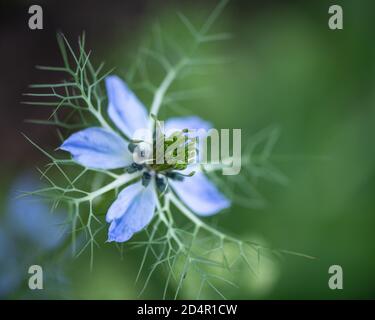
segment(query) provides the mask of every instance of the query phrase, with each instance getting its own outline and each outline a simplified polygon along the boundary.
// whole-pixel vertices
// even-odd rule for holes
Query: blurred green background
[[[200,52],[204,56],[214,55],[224,59],[225,63],[208,66],[204,74],[198,73],[180,84],[189,88],[208,88],[208,95],[182,103],[184,108],[214,123],[216,128],[242,128],[243,146],[260,130],[276,125],[282,132],[271,157],[272,162],[287,178],[287,183],[261,182],[259,188],[267,203],[262,209],[245,209],[237,205],[217,219],[221,227],[240,237],[258,239],[270,246],[310,254],[318,259],[313,260],[287,255],[281,259],[262,262],[258,279],[248,273],[238,273],[239,289],[224,286],[220,289],[228,298],[249,299],[375,299],[375,235],[374,195],[375,187],[375,93],[374,89],[375,45],[373,39],[375,4],[371,1],[240,1],[232,0],[212,29],[218,32],[229,32],[234,36],[229,40],[209,45]],[[125,76],[137,53],[137,48],[151,39],[155,25],[159,26],[162,34],[175,35],[182,44],[189,38],[176,14],[180,10],[195,23],[202,23],[217,1],[198,2],[178,1],[123,1],[66,3],[62,6],[55,1],[41,2],[45,16],[45,31],[27,30],[27,1],[1,2],[1,52],[4,71],[0,76],[0,96],[4,97],[1,109],[2,156],[1,175],[2,200],[5,209],[9,184],[19,173],[46,160],[22,138],[19,132],[24,130],[40,144],[54,149],[58,140],[52,136],[53,128],[41,128],[22,123],[24,118],[35,118],[42,113],[19,106],[20,93],[27,91],[27,84],[45,81],[45,75],[33,69],[36,64],[60,64],[54,32],[61,29],[72,42],[84,29],[95,61],[105,60],[108,66],[116,66],[116,73]],[[94,299],[136,299],[140,288],[134,282],[141,259],[142,251],[127,251],[122,260],[116,247],[105,242],[96,252],[93,272],[89,270],[89,255],[84,255],[68,263],[66,273],[71,287],[63,298]],[[344,13],[344,29],[335,31],[328,28],[328,7],[333,4],[342,5]],[[328,268],[332,265],[342,265],[344,277],[344,290],[330,290],[328,286]],[[141,298],[159,298],[160,284],[157,278]],[[192,298],[188,284],[179,298]],[[164,109],[163,116],[177,115],[172,109]],[[219,298],[214,292],[208,292],[203,298]],[[148,104],[147,95],[137,90],[144,103]]]

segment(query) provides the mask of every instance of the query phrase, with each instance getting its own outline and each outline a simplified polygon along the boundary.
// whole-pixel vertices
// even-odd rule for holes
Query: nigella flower
[[[108,237],[109,241],[123,242],[129,240],[134,234],[147,226],[152,219],[156,206],[158,192],[164,192],[168,186],[168,192],[175,192],[184,203],[195,213],[202,216],[212,215],[229,206],[230,202],[204,174],[197,165],[193,168],[194,174],[185,166],[160,166],[153,164],[140,164],[134,162],[132,152],[135,146],[129,140],[137,130],[148,128],[150,119],[144,106],[122,80],[115,76],[110,76],[105,79],[108,98],[108,115],[121,133],[101,127],[93,127],[74,133],[62,144],[61,149],[70,152],[75,161],[88,168],[109,170],[114,169],[124,168],[129,172],[139,172],[140,179],[122,190],[107,212],[106,219],[110,224]],[[207,130],[212,126],[195,115],[190,117],[172,118],[165,122],[165,132],[172,130],[201,129]]]
[[[63,242],[67,235],[64,225],[65,214],[58,212],[51,214],[49,206],[43,202],[41,198],[34,195],[21,197],[22,193],[37,190],[40,186],[39,181],[29,174],[24,174],[15,180],[10,188],[9,197],[5,213],[1,218],[0,225],[0,298],[9,296],[20,289],[22,283],[28,275],[28,266],[40,263],[40,257],[45,255],[62,245]],[[42,265],[46,273],[52,276],[48,280],[48,288],[52,290],[57,289],[60,284],[60,280],[65,281],[60,271],[54,266],[50,265],[48,261],[43,261]],[[45,293],[51,293],[49,290]]]

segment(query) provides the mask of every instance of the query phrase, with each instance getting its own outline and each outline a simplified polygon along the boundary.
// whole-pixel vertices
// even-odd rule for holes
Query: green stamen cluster
[[[188,137],[188,129],[177,132],[175,132],[167,138],[163,133],[160,139],[156,139],[156,131],[154,132],[153,139],[153,159],[146,159],[144,163],[140,164],[134,162],[125,170],[129,173],[133,173],[137,171],[144,171],[142,177],[142,183],[145,187],[149,184],[154,173],[157,188],[161,192],[165,192],[168,186],[168,179],[179,181],[183,181],[185,177],[193,176],[194,171],[187,175],[178,172],[186,169],[190,163],[194,161],[197,151],[195,145],[197,139]],[[138,140],[130,142],[128,148],[131,153],[136,152],[138,144],[145,141]],[[158,148],[163,148],[162,159],[155,158],[160,154],[157,152]],[[183,159],[176,159],[183,150]]]

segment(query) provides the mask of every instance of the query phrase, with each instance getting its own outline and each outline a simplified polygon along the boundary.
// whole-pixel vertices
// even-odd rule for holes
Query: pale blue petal
[[[13,242],[12,244],[9,240],[9,236],[5,230],[0,225],[0,262],[5,261],[6,257],[11,255],[12,251],[14,251]]]
[[[72,134],[62,145],[60,149],[70,152],[74,160],[85,167],[99,169],[111,169],[122,168],[131,164],[132,162],[132,157],[128,149],[128,145],[126,141],[114,132],[98,127],[92,127]]]
[[[107,90],[109,106],[108,107],[108,113],[110,118],[116,125],[128,138],[132,138],[134,133],[138,129],[147,129],[148,125],[148,117],[147,110],[125,83],[118,76],[108,76],[105,80]]]
[[[13,236],[33,247],[30,254],[38,250],[50,250],[57,247],[67,236],[65,219],[67,218],[63,213],[57,211],[52,213],[49,206],[44,202],[42,198],[34,195],[30,196],[25,195],[25,192],[29,192],[37,190],[41,188],[40,181],[31,175],[21,175],[13,184],[9,195],[8,212],[6,216],[5,222],[8,228],[11,232]]]
[[[182,181],[169,180],[170,183],[173,189],[184,203],[193,211],[197,214],[203,216],[207,216],[215,214],[224,209],[230,207],[230,202],[202,172],[197,172],[191,177],[187,177]]]
[[[186,129],[193,130],[203,129],[207,131],[212,128],[212,124],[209,122],[204,120],[197,116],[189,116],[185,117],[177,117],[169,118],[169,119],[165,121],[165,132],[171,132]],[[198,133],[198,137],[202,137],[203,135]]]
[[[106,221],[109,223],[116,219],[120,218],[126,211],[131,204],[132,202],[144,188],[141,183],[134,183],[127,187],[119,193],[118,197],[117,197],[116,201],[113,202],[108,211],[106,217]]]
[[[124,189],[112,205],[108,212],[107,220],[113,219],[109,228],[108,241],[124,242],[130,239],[134,233],[138,232],[147,226],[153,216],[156,204],[156,196],[155,191],[151,183],[146,188],[141,185],[141,182],[137,182],[136,185],[132,185]],[[125,195],[130,190],[130,196]]]
[[[9,234],[5,230],[0,227],[0,299],[4,299],[16,289],[19,285],[22,280],[22,274],[19,269],[19,265],[16,260],[16,250],[14,244]]]

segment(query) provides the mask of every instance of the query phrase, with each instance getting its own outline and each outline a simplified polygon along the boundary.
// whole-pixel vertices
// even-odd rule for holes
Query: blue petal
[[[145,189],[142,185],[141,183],[135,183],[130,185],[120,192],[116,200],[112,204],[109,209],[106,216],[106,221],[109,223],[116,219],[118,219],[122,217],[132,203],[133,200],[138,196],[141,191]]]
[[[130,165],[132,162],[132,157],[129,151],[127,142],[115,133],[105,129],[97,127],[92,127],[72,134],[62,145],[60,149],[70,152],[75,161],[86,167],[100,169],[112,169],[121,168]]]
[[[30,175],[23,175],[14,182],[10,192],[10,197],[8,205],[8,213],[6,217],[6,222],[7,226],[13,235],[21,239],[29,245],[35,246],[30,250],[30,254],[35,253],[35,249],[40,249],[44,251],[56,248],[67,236],[65,220],[65,215],[61,212],[56,212],[52,213],[49,207],[40,197],[34,196],[24,196],[20,197],[23,193],[37,190],[41,187],[40,182]]]
[[[212,128],[212,124],[209,122],[204,120],[199,117],[195,116],[188,116],[186,117],[177,117],[169,118],[169,119],[165,121],[165,132],[171,132],[179,130],[187,129],[194,130],[203,129],[207,131],[211,128]],[[202,137],[203,135],[198,133],[198,137]]]
[[[12,251],[14,251],[13,245],[12,244],[9,240],[9,237],[5,230],[0,226],[0,262],[1,262],[5,261],[6,257],[11,255]]]
[[[111,221],[108,237],[108,241],[124,242],[130,239],[133,235],[135,233],[143,229],[151,220],[153,216],[156,204],[156,195],[152,183],[146,188],[142,186],[141,182],[136,182],[138,183],[126,187],[111,206],[107,214],[107,221]]]
[[[116,125],[128,138],[132,138],[134,133],[138,129],[147,129],[148,125],[148,115],[146,109],[134,94],[120,78],[116,76],[110,76],[105,79],[109,103],[108,110],[109,117]]]
[[[174,190],[181,199],[192,210],[199,215],[203,216],[207,216],[215,214],[224,209],[230,206],[230,202],[202,172],[197,172],[191,177],[187,177],[182,181],[176,181],[170,180],[170,184]]]
[[[22,279],[23,274],[20,269],[19,263],[17,263],[16,256],[17,253],[14,245],[14,241],[12,241],[10,234],[0,227],[0,298],[3,299],[8,297],[11,293],[15,291],[20,284]]]

